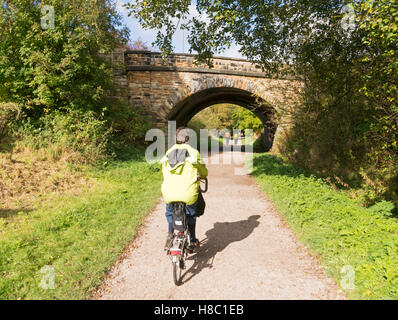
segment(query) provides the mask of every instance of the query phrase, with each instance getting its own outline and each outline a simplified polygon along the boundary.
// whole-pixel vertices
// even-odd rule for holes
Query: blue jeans
[[[196,215],[195,217],[198,201],[191,205],[186,205],[186,213],[188,224],[188,229],[190,233],[190,240],[195,242],[196,238],[195,234],[196,220]],[[166,218],[168,222],[168,232],[173,234],[174,230],[172,221],[173,209],[173,205],[172,203],[170,204],[166,204]]]

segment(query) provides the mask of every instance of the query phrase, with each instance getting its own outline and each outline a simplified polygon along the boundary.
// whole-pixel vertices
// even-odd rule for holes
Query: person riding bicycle
[[[201,160],[200,152],[188,144],[191,130],[184,127],[179,127],[176,133],[176,144],[169,149],[161,160],[163,177],[164,179],[161,189],[164,201],[166,202],[166,217],[168,224],[168,233],[165,246],[165,251],[169,248],[173,239],[174,231],[172,220],[173,210],[173,202],[184,202],[186,205],[186,212],[191,243],[193,248],[198,247],[199,242],[195,235],[196,223],[196,217],[203,214],[205,206],[204,200],[199,188],[200,182],[197,177],[206,178],[208,174],[208,170]]]

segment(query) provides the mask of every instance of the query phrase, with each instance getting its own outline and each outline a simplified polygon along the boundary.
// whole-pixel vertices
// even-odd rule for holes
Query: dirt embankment
[[[83,188],[87,185],[90,180],[84,172],[80,172],[76,170],[72,170],[65,161],[50,161],[37,154],[26,152],[22,152],[13,154],[11,159],[10,154],[0,154],[0,218],[8,218],[12,216],[15,211],[22,211],[35,208],[39,199],[50,194],[62,194],[66,193],[79,194]]]

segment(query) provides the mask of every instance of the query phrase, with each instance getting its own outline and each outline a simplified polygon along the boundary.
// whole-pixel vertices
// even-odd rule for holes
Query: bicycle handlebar
[[[199,186],[199,188],[202,193],[206,193],[208,189],[208,179],[206,178],[199,178],[199,181],[201,182],[205,182],[205,189],[203,190],[202,191],[201,184]]]

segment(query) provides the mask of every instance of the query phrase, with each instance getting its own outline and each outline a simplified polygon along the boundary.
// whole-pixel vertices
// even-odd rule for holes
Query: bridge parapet
[[[260,66],[256,65],[249,61],[243,59],[220,57],[214,57],[212,60],[213,64],[213,68],[209,68],[206,64],[195,64],[195,56],[190,54],[174,54],[164,59],[161,54],[162,53],[146,51],[125,51],[125,63],[127,71],[171,71],[182,72],[205,73],[215,74],[236,75],[264,78],[270,78],[270,75],[265,73]]]

